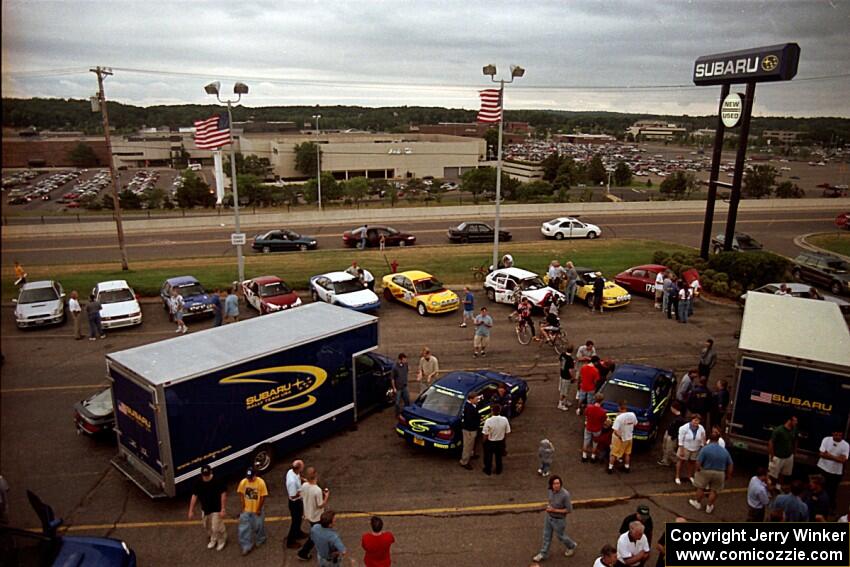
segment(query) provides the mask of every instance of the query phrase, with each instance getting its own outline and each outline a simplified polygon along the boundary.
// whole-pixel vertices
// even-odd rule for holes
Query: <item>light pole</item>
[[[238,97],[234,100],[228,99],[223,101],[220,97],[220,82],[216,81],[205,86],[206,94],[215,95],[219,103],[227,105],[229,133],[230,154],[231,162],[231,175],[233,199],[233,204],[235,219],[235,230],[237,235],[236,239],[236,243],[238,267],[238,279],[240,283],[244,280],[244,258],[242,252],[242,248],[244,236],[241,232],[239,210],[239,204],[236,167],[236,154],[234,145],[232,113],[231,109],[232,103],[237,103],[241,100],[241,96],[248,93],[248,85],[237,81],[234,85],[233,91]]]
[[[316,127],[315,132],[317,137],[315,142],[317,153],[317,186],[318,208],[321,213],[322,209],[321,177],[320,150],[320,146],[318,140],[318,136],[320,132],[319,125],[320,114],[316,114],[311,117],[316,120]]]
[[[495,77],[497,70],[495,65],[490,64],[483,67],[483,74],[490,77],[492,82],[500,83],[500,93],[499,98],[500,114],[498,134],[498,140],[496,188],[495,213],[494,241],[492,263],[494,270],[498,264],[498,255],[500,224],[501,178],[502,168],[502,146],[504,111],[504,85],[511,83],[517,78],[522,77],[525,71],[521,66],[511,65],[511,76],[510,80],[496,80]]]

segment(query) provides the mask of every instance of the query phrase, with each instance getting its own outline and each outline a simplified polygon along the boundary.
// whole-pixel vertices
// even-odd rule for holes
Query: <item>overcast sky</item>
[[[477,109],[477,89],[489,86],[480,67],[493,62],[506,77],[511,63],[523,66],[527,73],[508,90],[505,107],[687,114],[714,114],[720,87],[646,91],[605,90],[573,87],[662,85],[690,85],[694,59],[705,54],[797,41],[802,52],[796,81],[758,86],[754,108],[757,115],[850,116],[850,77],[807,81],[803,78],[850,73],[850,0],[683,1],[621,0],[540,2],[462,1],[304,1],[250,2],[154,1],[2,0],[2,88],[4,97],[89,97],[96,91],[95,75],[84,71],[95,64],[117,68],[106,84],[108,99],[139,105],[212,102],[201,87],[210,80],[220,79],[228,93],[234,78],[241,78],[252,90],[243,102],[249,106],[309,104],[385,106],[422,105]],[[39,73],[67,69],[69,74]]]

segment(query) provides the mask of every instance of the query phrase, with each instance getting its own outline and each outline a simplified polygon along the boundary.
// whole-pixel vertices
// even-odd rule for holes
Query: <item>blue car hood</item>
[[[62,546],[54,561],[54,565],[65,567],[122,567],[135,565],[135,556],[133,552],[127,553],[119,540],[108,538],[67,536],[62,538]]]
[[[201,295],[196,295],[184,297],[184,304],[189,307],[200,304],[211,304],[212,300],[209,294],[199,294]]]

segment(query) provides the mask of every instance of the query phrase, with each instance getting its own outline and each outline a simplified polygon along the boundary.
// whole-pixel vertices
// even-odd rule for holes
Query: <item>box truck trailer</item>
[[[765,454],[772,430],[793,415],[798,418],[798,450],[795,461],[816,464],[821,440],[836,431],[848,432],[850,408],[850,332],[838,306],[830,302],[751,292],[748,296],[743,317],[737,356],[737,380],[733,393],[731,415],[727,424],[727,439],[736,448]]]
[[[109,354],[106,358],[115,411],[118,454],[111,463],[151,497],[174,496],[190,486],[203,465],[210,465],[225,475],[238,472],[250,465],[260,472],[270,469],[274,455],[290,453],[342,429],[352,426],[364,411],[386,403],[392,361],[371,351],[378,347],[378,318],[323,303],[316,303]]]

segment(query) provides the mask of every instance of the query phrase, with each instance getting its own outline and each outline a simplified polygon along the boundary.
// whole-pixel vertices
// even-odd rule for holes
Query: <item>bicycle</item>
[[[571,351],[571,347],[567,341],[567,338],[563,331],[559,329],[557,332],[543,331],[541,325],[541,330],[540,334],[544,337],[539,339],[541,346],[544,342],[552,347],[559,356],[562,353]]]
[[[531,341],[532,336],[531,324],[528,320],[521,318],[515,317],[515,313],[508,316],[508,320],[515,321],[515,330],[518,342],[523,345],[528,345]]]
[[[484,281],[489,272],[489,265],[485,263],[481,265],[470,268],[472,274],[475,281]]]

